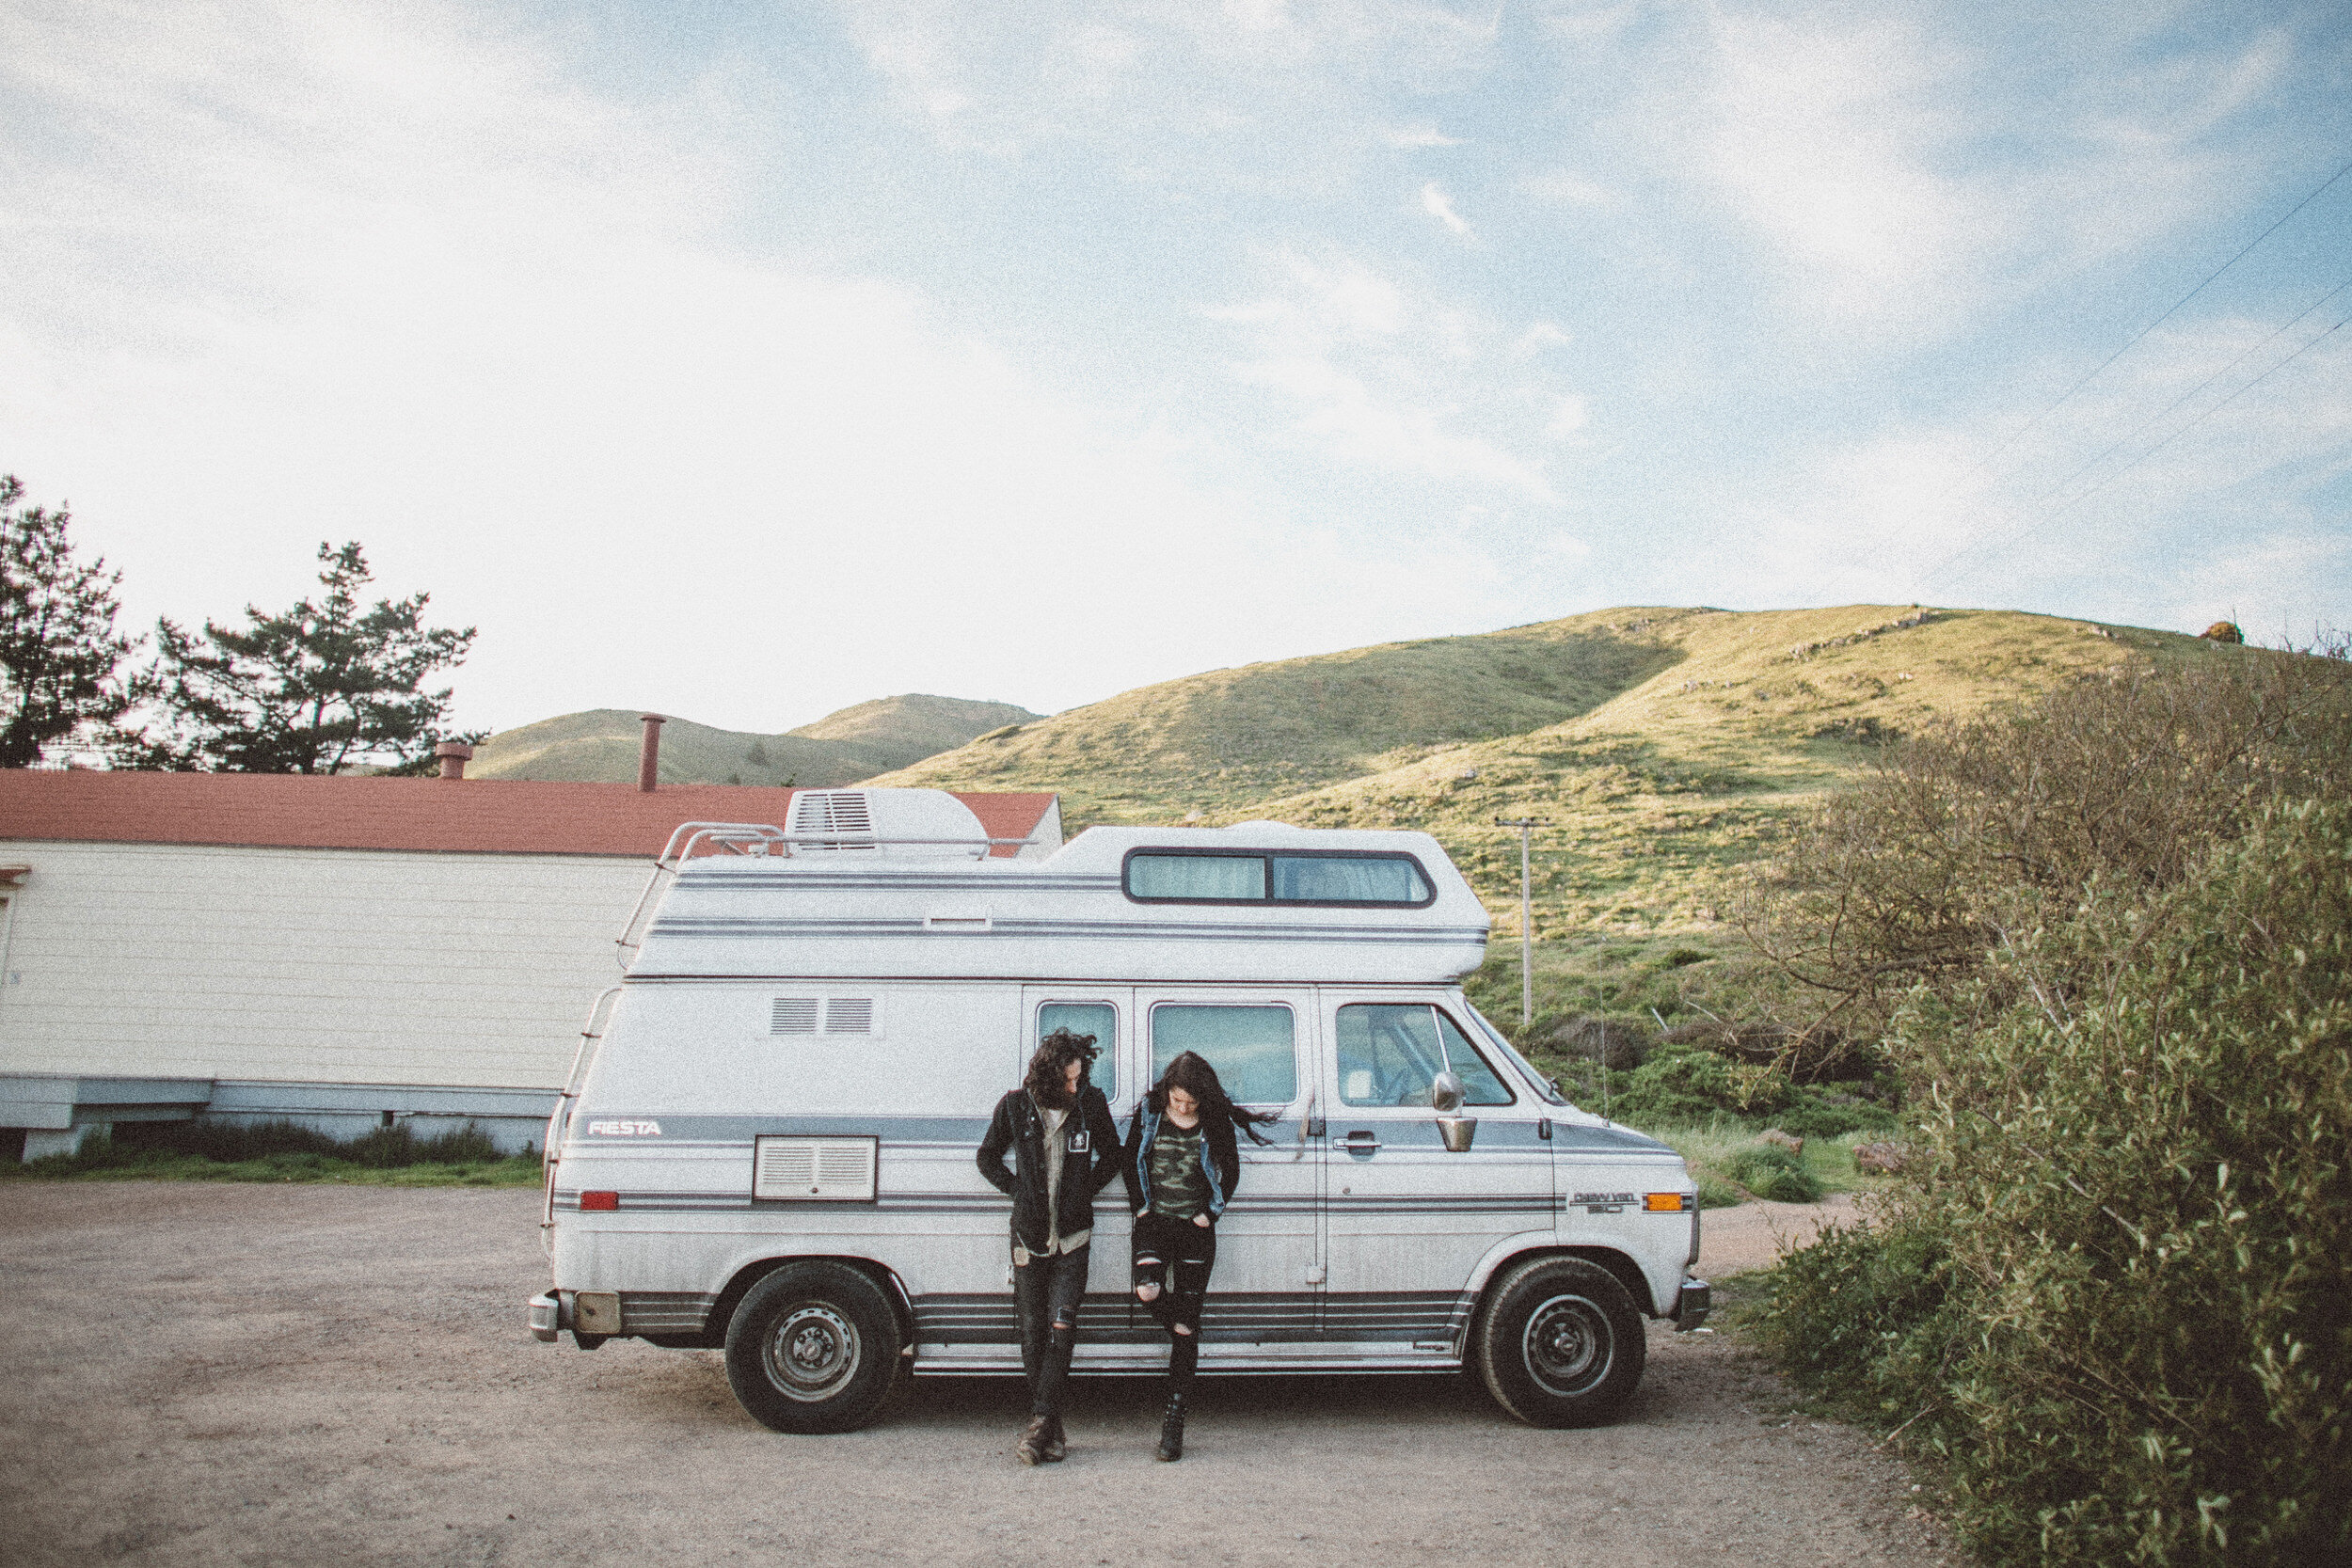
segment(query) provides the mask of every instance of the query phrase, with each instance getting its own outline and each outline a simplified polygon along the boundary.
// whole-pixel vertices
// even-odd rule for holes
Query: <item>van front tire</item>
[[[837,1262],[809,1261],[785,1264],[760,1279],[744,1296],[727,1325],[724,1351],[730,1386],[747,1413],[776,1431],[797,1433],[842,1433],[858,1429],[873,1419],[893,1387],[902,1347],[897,1317],[882,1289],[865,1274]]]
[[[1532,1260],[1508,1272],[1495,1288],[1472,1335],[1470,1360],[1493,1398],[1515,1418],[1539,1428],[1590,1427],[1613,1419],[1637,1386],[1645,1364],[1645,1340],[1639,1314],[1622,1284],[1603,1267],[1579,1259],[1549,1258]]]

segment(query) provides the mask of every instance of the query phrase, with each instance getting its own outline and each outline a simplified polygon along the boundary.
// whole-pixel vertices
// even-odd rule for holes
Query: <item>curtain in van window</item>
[[[1198,1053],[1215,1069],[1230,1099],[1240,1104],[1263,1105],[1289,1104],[1297,1095],[1294,1014],[1287,1006],[1247,1005],[1161,1005],[1151,1009],[1153,1082],[1168,1062],[1186,1050]]]
[[[1138,854],[1127,862],[1127,890],[1134,897],[1199,898],[1228,900],[1260,900],[1265,897],[1265,862],[1256,856],[1213,855]]]
[[[1279,856],[1272,860],[1274,898],[1310,901],[1416,903],[1428,895],[1427,886],[1409,861],[1336,857]]]
[[[1093,1036],[1097,1055],[1091,1067],[1090,1081],[1110,1101],[1117,1101],[1116,1007],[1108,1004],[1049,1003],[1040,1006],[1037,1023],[1037,1041],[1064,1027],[1076,1036]]]

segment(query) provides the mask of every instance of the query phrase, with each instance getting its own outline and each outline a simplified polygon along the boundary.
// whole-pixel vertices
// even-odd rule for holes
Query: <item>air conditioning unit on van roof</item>
[[[936,789],[871,789],[801,790],[794,795],[787,832],[793,855],[850,855],[925,859],[970,859],[987,854],[987,832],[975,814],[948,792]]]

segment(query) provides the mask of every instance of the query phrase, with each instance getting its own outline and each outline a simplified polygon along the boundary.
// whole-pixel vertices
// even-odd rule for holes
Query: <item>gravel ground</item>
[[[1851,1430],[1790,1418],[1778,1383],[1723,1336],[1652,1333],[1650,1369],[1626,1420],[1603,1431],[1552,1433],[1515,1425],[1459,1377],[1204,1379],[1184,1462],[1154,1464],[1155,1388],[1147,1380],[1082,1379],[1075,1386],[1070,1461],[1025,1471],[1009,1457],[1019,1411],[1009,1381],[922,1380],[876,1428],[841,1437],[782,1437],[752,1423],[732,1402],[717,1356],[616,1341],[591,1354],[529,1338],[521,1304],[545,1282],[532,1192],[129,1183],[9,1186],[0,1244],[10,1322],[0,1369],[0,1559],[11,1564],[718,1562],[789,1556],[793,1562],[1259,1564],[1595,1561],[1615,1565],[1959,1564],[1940,1531],[1915,1509],[1908,1476]],[[1772,1215],[1710,1212],[1709,1237],[1768,1261]]]

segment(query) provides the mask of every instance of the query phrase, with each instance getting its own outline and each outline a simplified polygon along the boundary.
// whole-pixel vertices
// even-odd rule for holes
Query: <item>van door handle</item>
[[[1367,1131],[1352,1131],[1335,1146],[1350,1153],[1360,1154],[1369,1154],[1376,1151],[1380,1145],[1373,1133]]]

